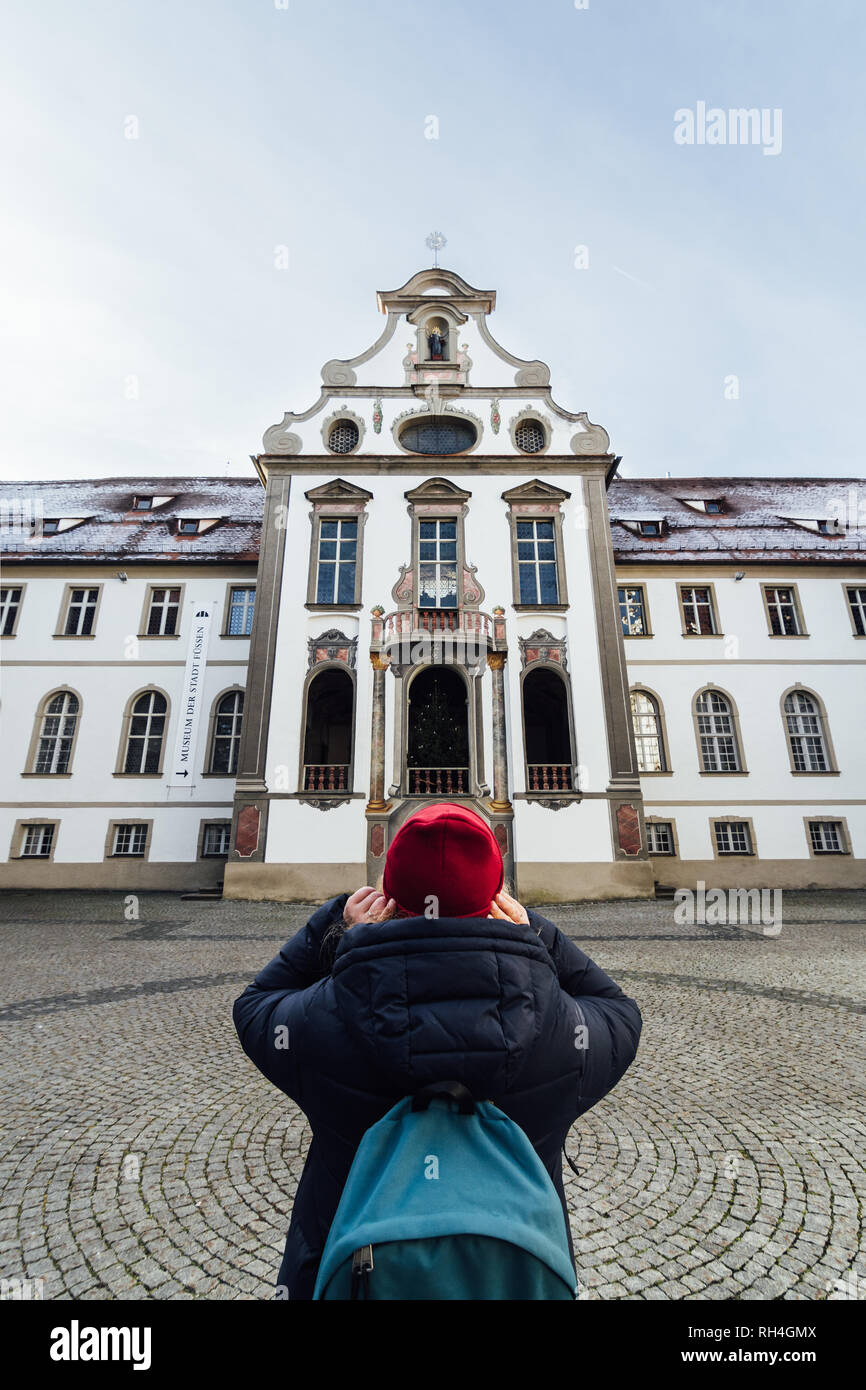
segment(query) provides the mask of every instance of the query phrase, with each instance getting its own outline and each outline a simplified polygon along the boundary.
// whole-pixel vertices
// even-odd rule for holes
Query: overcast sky
[[[863,476],[864,284],[864,14],[861,0],[591,0],[580,10],[572,0],[231,0],[93,0],[20,3],[7,9],[0,73],[2,128],[0,455],[5,478],[211,474],[248,477],[265,428],[316,399],[322,362],[362,352],[382,331],[374,292],[397,287],[431,259],[424,238],[436,228],[449,238],[441,263],[499,297],[490,329],[511,352],[549,362],[554,400],[606,426],[626,476],[721,474]],[[698,107],[767,111],[763,144],[701,143],[677,143]]]

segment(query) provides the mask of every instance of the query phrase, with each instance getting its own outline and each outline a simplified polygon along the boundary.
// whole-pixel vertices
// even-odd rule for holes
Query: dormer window
[[[138,511],[148,511],[152,509],[153,504],[153,500],[152,496],[135,496],[133,503],[133,510]]]
[[[661,520],[641,520],[637,522],[637,528],[639,535],[647,537],[659,537],[663,534],[664,524]]]
[[[45,518],[42,522],[42,533],[46,535],[55,534],[59,531],[60,522],[58,518],[50,519]]]
[[[707,499],[705,502],[705,511],[708,513],[712,513],[717,514],[723,512],[723,507],[721,499]]]
[[[178,532],[181,534],[198,534],[200,522],[195,519],[181,519],[178,523]]]
[[[691,509],[708,514],[723,514],[726,510],[724,498],[717,497],[715,498],[683,498],[677,499]]]

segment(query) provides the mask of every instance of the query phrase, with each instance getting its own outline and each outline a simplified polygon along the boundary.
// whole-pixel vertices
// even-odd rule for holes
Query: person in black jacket
[[[638,1006],[553,923],[522,906],[503,889],[502,857],[492,831],[478,815],[457,803],[428,806],[405,823],[389,847],[381,893],[368,886],[325,902],[235,1002],[232,1016],[244,1050],[259,1070],[302,1109],[313,1136],[297,1191],[278,1283],[278,1296],[311,1300],[321,1256],[356,1150],[366,1130],[403,1097],[436,1080],[460,1080],[478,1100],[490,1100],[523,1129],[551,1177],[569,1222],[562,1176],[562,1147],[571,1124],[614,1088],[636,1055],[642,1021]]]

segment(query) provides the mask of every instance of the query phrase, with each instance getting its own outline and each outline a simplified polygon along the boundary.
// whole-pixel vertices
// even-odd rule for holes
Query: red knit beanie
[[[407,820],[397,833],[388,850],[383,880],[383,891],[386,897],[395,899],[400,911],[411,916],[424,916],[431,897],[437,900],[432,905],[439,917],[487,917],[491,901],[502,887],[504,876],[503,859],[497,842],[487,823],[475,812],[455,803],[437,803],[426,808]]]

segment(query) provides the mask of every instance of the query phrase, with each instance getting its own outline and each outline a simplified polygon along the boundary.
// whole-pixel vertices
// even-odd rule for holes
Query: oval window
[[[449,455],[459,453],[471,447],[476,442],[477,434],[475,427],[467,421],[459,419],[451,420],[440,418],[434,421],[419,421],[408,424],[400,435],[400,442],[403,447],[417,453]]]

